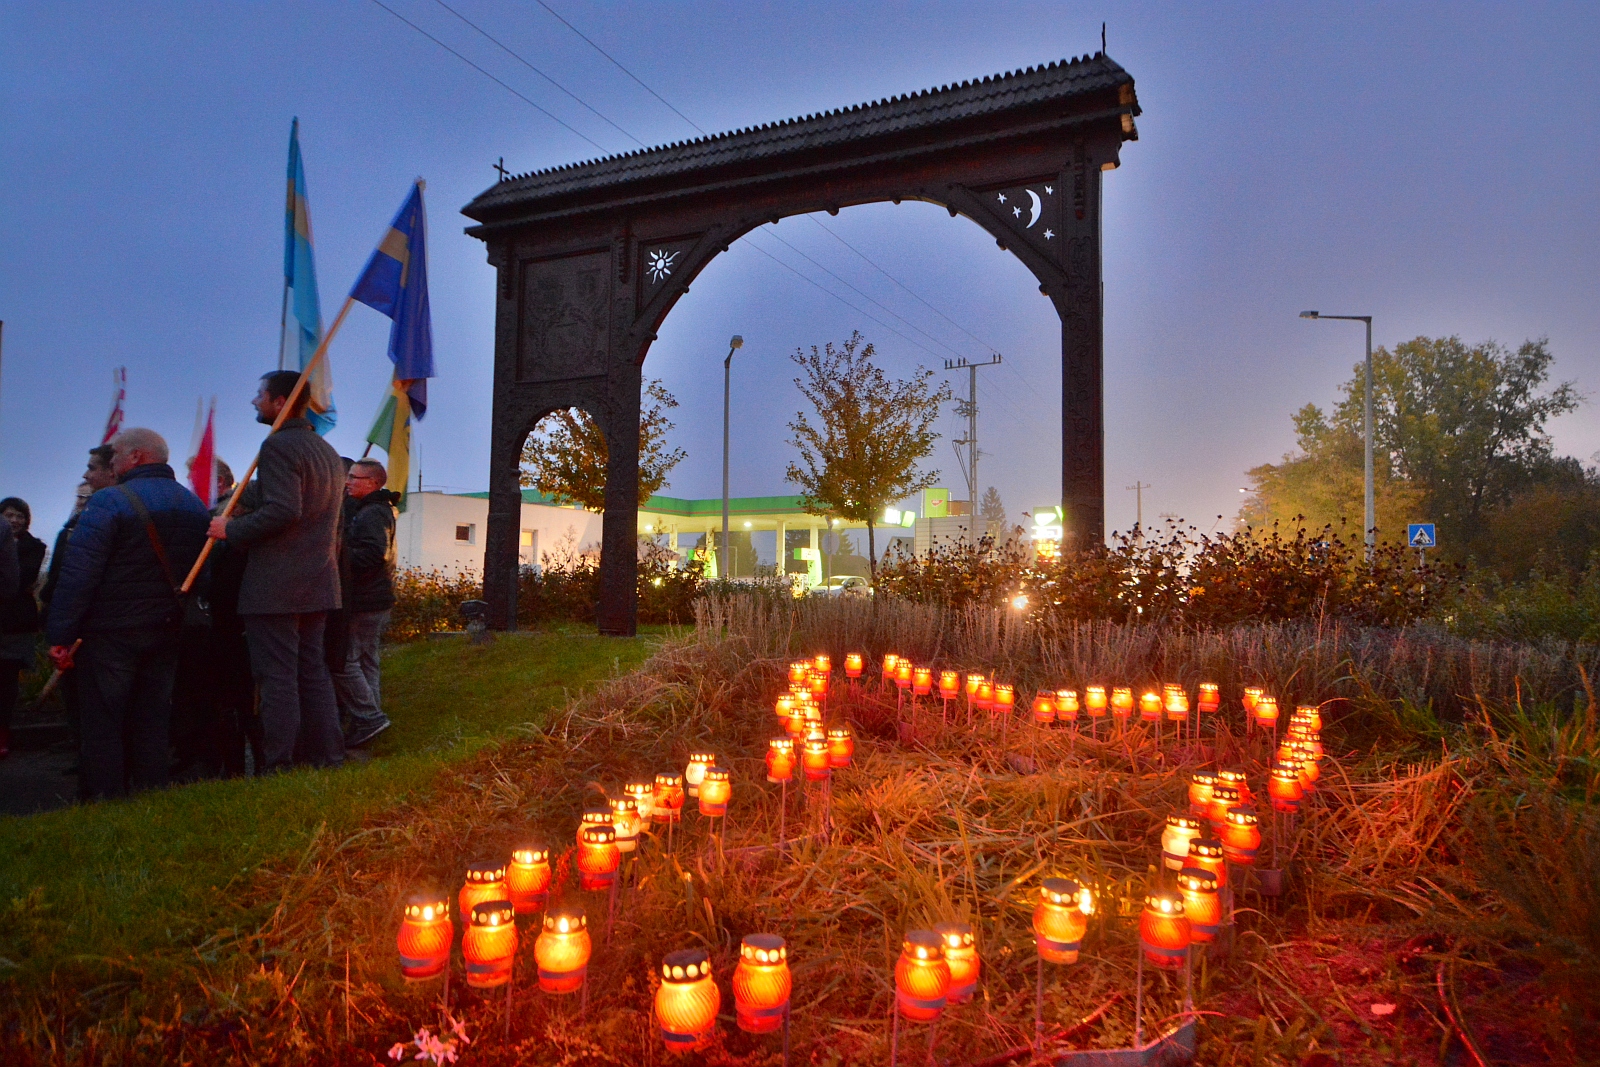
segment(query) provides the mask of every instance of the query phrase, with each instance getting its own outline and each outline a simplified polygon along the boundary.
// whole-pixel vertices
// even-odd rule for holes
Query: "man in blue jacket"
[[[174,477],[165,440],[152,430],[132,427],[113,437],[112,466],[119,484],[93,493],[74,527],[49,609],[46,627],[52,660],[62,669],[77,668],[81,719],[80,772],[85,799],[123,796],[130,792],[167,785],[171,699],[183,611],[177,589],[203,547],[209,515],[200,500]]]

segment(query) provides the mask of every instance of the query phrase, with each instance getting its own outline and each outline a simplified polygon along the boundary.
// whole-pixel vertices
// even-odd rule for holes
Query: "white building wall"
[[[487,524],[488,499],[430,491],[408,494],[406,511],[397,517],[396,538],[398,566],[481,573]],[[521,510],[519,557],[524,565],[541,564],[543,555],[565,552],[599,551],[602,516],[579,509],[524,503]]]

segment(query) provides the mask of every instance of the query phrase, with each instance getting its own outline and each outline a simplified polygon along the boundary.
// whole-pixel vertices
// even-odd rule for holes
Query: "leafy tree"
[[[817,413],[815,425],[802,410],[789,425],[801,462],[787,465],[786,479],[802,487],[801,505],[808,513],[842,518],[867,524],[869,570],[876,575],[875,523],[888,504],[936,484],[938,471],[919,473],[916,465],[930,454],[937,436],[932,428],[942,404],[952,396],[948,383],[933,387],[933,372],[919,367],[909,380],[891,381],[872,360],[875,348],[856,332],[838,347],[829,341],[823,349],[813,346],[809,354],[797,349],[791,357],[803,372],[794,382]]]
[[[1555,457],[1545,426],[1551,418],[1576,409],[1582,399],[1570,381],[1545,389],[1553,358],[1545,340],[1527,341],[1514,352],[1492,341],[1470,346],[1457,337],[1419,338],[1374,353],[1375,484],[1380,532],[1398,535],[1406,521],[1424,518],[1439,523],[1446,546],[1483,548],[1491,513],[1535,487],[1570,478],[1569,463]],[[1240,513],[1246,523],[1303,516],[1311,527],[1362,516],[1362,374],[1359,365],[1330,417],[1311,404],[1294,415],[1300,452],[1248,472],[1255,481],[1255,497]]]
[[[538,424],[523,446],[521,484],[563,502],[577,504],[593,512],[603,512],[608,453],[605,437],[593,419],[581,409],[570,409],[550,414]],[[658,379],[647,383],[644,392],[651,402],[640,406],[639,505],[668,484],[668,472],[687,456],[683,448],[668,449],[665,435],[675,427],[665,414],[679,403]]]

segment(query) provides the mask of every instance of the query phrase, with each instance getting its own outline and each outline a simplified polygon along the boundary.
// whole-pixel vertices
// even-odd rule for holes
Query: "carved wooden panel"
[[[517,380],[524,383],[555,381],[606,374],[610,323],[611,253],[607,250],[523,263],[518,344]]]

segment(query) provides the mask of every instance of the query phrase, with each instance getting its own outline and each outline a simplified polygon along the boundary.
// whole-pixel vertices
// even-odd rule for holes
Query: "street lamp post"
[[[722,471],[722,541],[719,559],[719,578],[731,578],[729,481],[731,362],[734,352],[743,346],[742,336],[734,335],[730,341],[730,351],[725,359],[723,456]]]
[[[1365,354],[1363,411],[1364,419],[1364,540],[1368,561],[1372,558],[1376,541],[1375,494],[1374,485],[1374,445],[1373,412],[1374,380],[1372,356],[1372,316],[1326,315],[1314,310],[1300,312],[1301,319],[1327,319],[1364,322],[1366,332],[1366,350]]]

